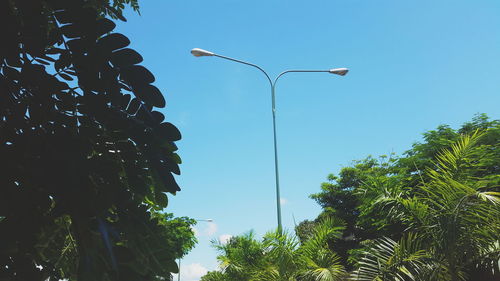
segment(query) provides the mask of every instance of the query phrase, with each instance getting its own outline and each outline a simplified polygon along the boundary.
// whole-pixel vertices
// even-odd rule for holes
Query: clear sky
[[[273,77],[287,69],[326,69],[334,67],[348,67],[352,71],[345,77],[323,74],[290,74],[281,78],[277,88],[277,107],[279,154],[283,204],[283,225],[292,230],[295,220],[314,219],[321,210],[308,196],[320,190],[320,185],[329,173],[335,173],[355,160],[371,155],[402,153],[421,138],[421,133],[443,124],[458,126],[480,112],[498,120],[500,115],[500,1],[496,0],[349,0],[301,1],[289,0],[217,1],[151,0],[141,2],[141,16],[127,12],[128,22],[119,24],[118,31],[127,35],[132,41],[132,46],[144,56],[143,64],[155,74],[157,84],[167,99],[166,118],[181,130],[183,138],[178,144],[183,163],[178,181],[183,191],[171,197],[167,212],[198,219],[213,218],[215,223],[200,222],[196,227],[200,243],[182,262],[182,281],[195,281],[207,270],[216,269],[216,253],[210,246],[210,240],[241,234],[253,228],[259,236],[277,226],[276,217],[270,88],[262,73],[251,67],[212,57],[196,58],[190,55],[189,50],[196,47],[259,64]]]

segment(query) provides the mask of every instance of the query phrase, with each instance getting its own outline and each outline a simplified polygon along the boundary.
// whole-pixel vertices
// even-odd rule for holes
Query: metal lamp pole
[[[297,72],[323,72],[342,76],[346,75],[349,70],[346,68],[337,68],[325,70],[287,70],[280,73],[273,81],[267,73],[262,68],[257,65],[247,62],[218,54],[198,48],[191,49],[191,54],[197,57],[208,56],[213,56],[228,60],[247,65],[254,67],[260,70],[266,77],[271,87],[272,109],[273,127],[274,149],[275,176],[277,213],[278,229],[279,233],[282,233],[282,228],[280,196],[279,179],[278,156],[277,138],[276,127],[276,111],[275,92],[276,84],[279,78],[288,73]]]

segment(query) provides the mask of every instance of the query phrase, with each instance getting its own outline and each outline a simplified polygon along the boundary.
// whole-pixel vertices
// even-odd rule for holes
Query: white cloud
[[[216,233],[218,228],[216,224],[212,222],[208,222],[203,230],[199,230],[199,229],[195,227],[191,227],[192,231],[193,231],[196,237],[211,236],[212,236]]]
[[[222,234],[224,235],[220,235],[218,239],[220,243],[224,245],[228,243],[229,241],[233,236],[229,234]]]
[[[284,198],[280,198],[280,203],[282,206],[289,203],[288,199]]]
[[[211,236],[215,234],[217,231],[217,224],[212,222],[208,222],[207,225],[207,227],[204,232],[207,236]]]
[[[204,266],[199,263],[194,263],[186,265],[181,264],[180,272],[181,276],[181,280],[186,281],[199,281],[200,278],[205,275],[208,271]],[[177,274],[173,274],[173,280],[177,280],[178,278]]]

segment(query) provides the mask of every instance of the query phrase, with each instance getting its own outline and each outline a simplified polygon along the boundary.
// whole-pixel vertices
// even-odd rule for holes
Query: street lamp
[[[180,281],[181,275],[181,259],[183,258],[178,258],[178,281]],[[209,218],[207,219],[193,219],[197,222],[203,221],[206,222],[212,223],[213,221],[213,219]]]
[[[280,234],[282,232],[281,213],[280,198],[279,179],[278,158],[277,145],[276,122],[275,90],[278,79],[285,74],[294,72],[295,73],[299,72],[303,73],[314,72],[321,72],[333,74],[343,76],[347,74],[349,70],[346,68],[338,68],[323,70],[287,70],[280,73],[273,81],[270,77],[262,68],[257,65],[251,63],[217,54],[209,51],[198,48],[191,49],[191,54],[196,57],[213,56],[228,60],[247,65],[254,67],[260,70],[265,75],[269,82],[271,88],[272,108],[273,127],[274,147],[275,176],[276,188],[276,198],[277,210],[278,230]]]

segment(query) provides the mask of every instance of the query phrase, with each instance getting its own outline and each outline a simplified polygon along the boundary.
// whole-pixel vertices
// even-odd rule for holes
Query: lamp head
[[[197,57],[206,56],[212,56],[215,54],[213,53],[199,48],[195,48],[191,50],[191,54]]]
[[[348,72],[349,70],[346,68],[334,68],[336,69],[331,69],[330,68],[329,73],[338,75],[343,76],[345,76]]]

